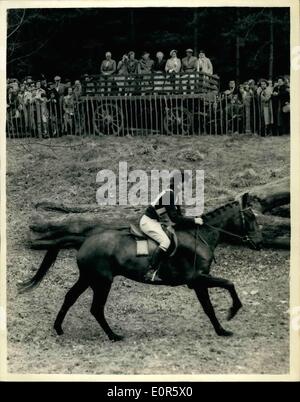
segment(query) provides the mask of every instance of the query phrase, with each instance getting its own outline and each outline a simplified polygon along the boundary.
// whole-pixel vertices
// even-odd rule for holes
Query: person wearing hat
[[[118,87],[119,93],[120,93],[124,92],[124,88],[127,80],[128,74],[128,56],[129,55],[125,54],[121,57],[123,58],[118,62],[117,69],[117,74],[115,78],[116,83]]]
[[[197,61],[197,71],[205,74],[209,74],[212,75],[213,73],[213,67],[211,62],[210,59],[205,56],[205,52],[202,50],[200,50],[199,55],[199,57]]]
[[[136,90],[138,82],[137,81],[135,76],[138,74],[138,70],[139,62],[135,57],[135,52],[131,50],[128,54],[127,66],[128,76],[128,84],[127,89],[128,93],[132,93]]]
[[[64,94],[65,87],[64,86],[61,82],[61,77],[59,76],[55,76],[54,79],[54,84],[55,82],[54,88],[57,92],[60,97],[62,97]]]
[[[74,87],[73,91],[75,99],[78,100],[82,94],[82,86],[80,80],[75,80]]]
[[[170,57],[167,61],[165,69],[167,74],[169,74],[168,79],[171,83],[173,90],[178,91],[179,87],[179,81],[175,79],[180,71],[181,69],[181,61],[177,56],[177,50],[171,50],[170,55]]]
[[[165,60],[163,52],[159,51],[156,54],[156,59],[154,63],[153,69],[155,78],[154,79],[154,92],[158,92],[162,91],[164,85],[165,77],[165,70],[166,60]]]
[[[139,59],[138,69],[138,73],[141,74],[151,74],[153,70],[154,61],[150,58],[150,54],[148,51],[144,51],[140,60]]]
[[[143,75],[141,78],[141,87],[142,91],[148,91],[150,90],[153,84],[152,78],[150,75],[152,74],[153,70],[154,61],[150,58],[150,54],[147,50],[142,53],[142,57],[139,61],[138,66],[138,74]]]
[[[237,88],[235,80],[230,80],[228,84],[228,89],[225,90],[224,93],[227,97],[228,100],[230,100],[234,97],[233,96],[237,95]]]
[[[188,79],[183,81],[183,90],[185,91],[187,87],[192,94],[194,92],[195,82],[195,74],[194,74],[197,70],[197,59],[193,54],[193,50],[189,48],[189,49],[186,50],[186,55],[187,56],[182,59],[182,71],[188,74],[182,78],[186,78]],[[187,86],[185,85],[188,84]]]
[[[41,83],[41,81],[36,81],[36,98],[40,99],[41,98],[41,94],[46,94],[46,91],[42,88]]]
[[[32,75],[31,77],[30,75],[26,77],[26,83],[30,85],[33,81],[32,79]]]
[[[75,100],[72,87],[68,87],[68,91],[67,95],[63,97],[63,113],[64,111],[63,119],[64,121],[63,132],[67,134],[73,134],[75,130],[76,127],[75,122]]]
[[[276,81],[274,85],[272,96],[272,100],[274,115],[274,134],[280,135],[289,133],[290,131],[289,107],[290,103],[290,98],[289,81],[283,76],[279,76]]]
[[[106,92],[110,93],[111,91],[111,86],[112,76],[116,71],[116,61],[112,59],[112,55],[110,51],[109,51],[105,53],[105,59],[102,61],[100,69],[101,77],[100,81],[101,87],[101,92]]]
[[[170,54],[170,58],[167,61],[165,69],[167,73],[171,74],[175,74],[180,72],[181,68],[181,62],[179,58],[177,56],[177,50],[171,50]]]
[[[186,50],[186,58],[185,56],[182,60],[182,71],[186,73],[192,73],[197,71],[197,59],[194,55],[193,57],[193,50],[189,48],[189,49]]]
[[[138,61],[135,57],[135,53],[134,51],[130,51],[128,54],[127,67],[128,73],[129,75],[133,74],[134,75],[138,73],[138,66],[139,62]]]
[[[105,53],[105,60],[102,61],[100,70],[102,75],[103,76],[108,77],[112,75],[116,72],[116,64],[115,60],[112,59],[112,55],[109,51]]]
[[[261,123],[261,136],[265,136],[271,134],[271,128],[273,124],[273,120],[272,95],[272,90],[269,86],[268,80],[264,79],[260,79],[260,91],[258,91],[258,98],[259,112]]]
[[[19,90],[19,83],[18,79],[14,78],[12,79],[11,80],[11,84],[10,84],[13,89],[13,90],[16,94]]]

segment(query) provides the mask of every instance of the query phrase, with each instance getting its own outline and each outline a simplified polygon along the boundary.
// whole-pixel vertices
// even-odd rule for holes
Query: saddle
[[[131,235],[135,238],[137,247],[136,256],[149,256],[154,250],[158,246],[156,242],[140,230],[139,227],[134,224],[130,224],[129,231]],[[164,229],[171,242],[167,253],[169,257],[174,255],[177,249],[178,243],[177,236],[172,226],[165,226]]]

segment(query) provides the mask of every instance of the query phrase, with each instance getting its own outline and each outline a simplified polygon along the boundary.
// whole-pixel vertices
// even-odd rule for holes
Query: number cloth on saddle
[[[154,251],[155,248],[151,247],[151,245],[155,244],[157,248],[157,243],[146,235],[134,224],[130,224],[129,233],[136,239],[137,249],[136,256],[146,256],[150,255],[150,251]],[[164,230],[170,239],[171,240],[171,244],[167,252],[168,256],[173,256],[176,251],[178,243],[177,237],[174,229],[171,225],[166,227],[163,225]]]

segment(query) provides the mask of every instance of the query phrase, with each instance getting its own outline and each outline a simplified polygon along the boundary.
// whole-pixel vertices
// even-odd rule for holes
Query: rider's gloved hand
[[[203,225],[203,219],[200,217],[196,217],[195,220],[195,224],[199,225]]]

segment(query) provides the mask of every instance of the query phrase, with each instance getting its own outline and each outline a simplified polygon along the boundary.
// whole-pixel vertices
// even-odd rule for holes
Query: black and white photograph
[[[5,29],[2,79],[1,200],[1,344],[2,356],[0,378],[25,380],[40,375],[52,382],[52,375],[62,375],[66,381],[83,376],[121,378],[143,376],[146,380],[219,378],[248,379],[253,375],[292,381],[300,378],[299,359],[292,350],[300,335],[299,232],[296,208],[299,204],[298,167],[299,104],[297,100],[300,67],[299,0],[272,2],[208,3],[127,2],[36,2],[3,2],[1,9]]]

